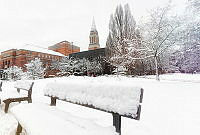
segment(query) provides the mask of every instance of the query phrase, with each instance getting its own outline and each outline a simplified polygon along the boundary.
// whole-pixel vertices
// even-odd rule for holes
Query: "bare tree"
[[[176,43],[177,39],[176,31],[177,29],[180,25],[176,18],[169,15],[170,7],[168,4],[167,6],[154,9],[150,12],[148,20],[142,26],[142,36],[143,36],[142,40],[142,44],[145,46],[147,55],[148,57],[152,57],[154,59],[156,74],[156,80],[159,80],[159,72],[158,68],[159,61],[161,57],[166,51]]]
[[[181,30],[182,38],[181,43],[181,47],[180,49],[182,56],[180,60],[179,58],[177,62],[181,71],[181,72],[185,72],[190,73],[200,72],[200,66],[199,68],[200,62],[200,21],[200,1],[198,0],[189,0],[187,4],[187,8],[185,9],[185,13],[183,16],[184,20],[184,24]]]

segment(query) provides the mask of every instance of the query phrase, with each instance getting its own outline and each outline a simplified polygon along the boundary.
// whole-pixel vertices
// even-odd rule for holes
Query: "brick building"
[[[44,67],[48,67],[49,70],[46,71],[47,76],[50,75],[52,75],[56,73],[56,71],[50,69],[49,66],[53,60],[60,60],[63,56],[68,55],[73,52],[77,52],[80,51],[80,48],[76,46],[70,46],[66,45],[66,44],[70,43],[68,41],[64,41],[50,47],[51,48],[55,47],[56,49],[55,51],[45,48],[35,46],[31,45],[26,45],[22,47],[19,49],[12,49],[1,52],[0,59],[0,69],[6,69],[12,66],[16,66],[21,67],[25,72],[25,64],[26,64],[37,57],[38,58],[40,58],[44,65]],[[70,48],[71,47],[71,50]]]
[[[89,45],[88,49],[89,51],[80,52],[80,47],[73,45],[73,42],[63,41],[56,44],[48,47],[48,49],[30,45],[23,46],[22,48],[16,49],[12,49],[1,52],[0,59],[0,69],[1,71],[8,68],[12,66],[16,66],[21,67],[25,70],[25,66],[24,65],[35,58],[40,58],[46,68],[52,61],[57,60],[59,61],[63,56],[72,56],[84,58],[82,57],[91,58],[92,58],[100,56],[105,56],[105,48],[100,49],[99,40],[98,31],[97,31],[94,19],[93,18],[92,26],[90,31],[89,40]],[[53,74],[56,72],[50,69],[49,68],[48,75]],[[70,55],[70,54],[74,54],[75,55]]]
[[[80,52],[80,47],[73,45],[73,43],[71,42],[66,41],[62,41],[62,42],[56,44],[52,46],[49,46],[48,49],[50,50],[54,50],[52,51],[58,52],[66,56],[67,56],[72,53]]]
[[[55,52],[54,51],[39,47],[30,45],[25,45],[27,46],[24,46],[20,49],[12,49],[2,52],[1,51],[0,68],[2,69],[6,69],[12,66],[16,66],[24,68],[24,65],[35,58],[40,58],[44,63],[44,64],[48,63],[53,60],[57,60],[61,59],[63,55],[59,53]]]

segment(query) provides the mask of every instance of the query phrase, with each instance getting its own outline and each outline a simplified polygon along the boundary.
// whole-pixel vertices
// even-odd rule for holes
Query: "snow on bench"
[[[4,90],[1,92],[0,93],[0,100],[4,102],[5,104],[5,110],[4,110],[6,114],[8,112],[9,104],[13,102],[29,101],[27,102],[31,103],[32,101],[32,97],[31,99],[32,92],[32,88],[34,83],[33,82],[25,81],[17,81],[14,85],[14,86],[17,90],[16,91],[12,90]],[[22,90],[24,91],[19,91]]]
[[[134,118],[137,117],[137,111],[140,104],[141,87],[135,87],[134,85],[119,83],[119,82],[114,84],[112,83],[103,82],[105,83],[97,82],[91,82],[83,81],[77,82],[72,80],[68,81],[69,80],[62,82],[48,83],[44,91],[45,95],[55,97],[62,100],[70,101],[74,103],[91,105],[97,108],[100,108],[106,111],[111,112],[118,113],[121,115],[130,115]]]
[[[65,134],[74,135],[117,135],[114,128],[112,127],[103,127],[95,123],[88,119],[79,118],[79,117],[71,115],[70,113],[64,112],[53,106],[49,106],[41,104],[35,104],[31,103],[33,104],[22,104],[15,106],[10,109],[10,111],[16,118],[26,131],[27,135],[67,135]],[[18,132],[15,134],[19,135],[22,129],[22,127],[18,126]]]
[[[122,116],[138,120],[140,119],[140,114],[141,108],[140,103],[142,102],[143,90],[141,87],[137,87],[132,84],[124,82],[118,82],[120,81],[114,82],[107,81],[89,80],[73,80],[68,79],[70,80],[65,81],[50,83],[47,84],[45,89],[44,91],[45,95],[51,97],[51,105],[56,105],[56,99],[57,99],[84,106],[103,111],[107,112],[112,113],[113,117],[113,126],[115,126],[116,130],[120,135],[121,133],[121,116]]]

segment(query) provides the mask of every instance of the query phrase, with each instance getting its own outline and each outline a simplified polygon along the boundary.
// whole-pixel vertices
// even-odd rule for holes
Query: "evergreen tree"
[[[45,67],[44,69],[43,64],[39,58],[34,58],[36,59],[32,60],[27,64],[25,64],[27,71],[28,72],[26,72],[29,79],[37,79],[44,78],[45,72]]]
[[[106,44],[106,48],[108,49],[107,57],[107,61],[111,63],[114,66],[118,68],[119,67],[123,67],[127,69],[135,64],[135,60],[139,59],[141,51],[140,45],[140,35],[139,31],[136,30],[136,22],[133,17],[132,15],[128,4],[126,4],[123,9],[122,5],[117,6],[115,13],[111,15],[110,20],[109,29],[109,33]]]
[[[23,73],[23,71],[21,67],[13,66],[11,66],[11,67],[5,70],[5,74],[6,73],[9,80],[14,80],[14,81],[22,79]]]

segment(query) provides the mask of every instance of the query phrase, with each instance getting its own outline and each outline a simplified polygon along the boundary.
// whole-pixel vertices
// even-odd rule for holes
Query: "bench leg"
[[[139,105],[137,112],[137,118],[136,116],[135,120],[140,120],[141,109],[141,105]]]
[[[56,106],[56,98],[55,97],[51,97],[51,106]]]
[[[28,103],[32,103],[32,99],[30,99],[32,98],[28,99]]]
[[[8,111],[9,106],[10,102],[8,101],[5,102],[5,107],[4,112],[7,113]]]
[[[22,125],[21,127],[20,123],[18,123],[16,134],[16,135],[20,135],[20,134],[22,131]]]
[[[112,112],[113,118],[113,125],[115,128],[117,133],[119,133],[119,135],[121,135],[121,116],[119,114],[113,113]]]

